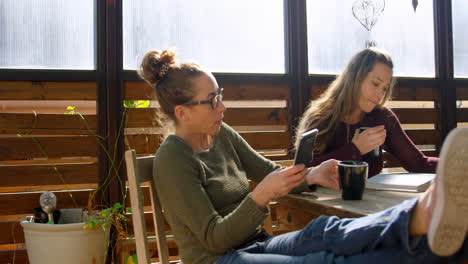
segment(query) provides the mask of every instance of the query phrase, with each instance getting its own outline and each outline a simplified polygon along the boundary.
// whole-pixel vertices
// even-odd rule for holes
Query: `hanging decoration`
[[[356,0],[352,7],[352,12],[354,17],[366,28],[369,33],[369,37],[366,41],[366,47],[376,46],[376,42],[370,38],[373,26],[377,23],[378,19],[383,12],[385,8],[385,0]]]

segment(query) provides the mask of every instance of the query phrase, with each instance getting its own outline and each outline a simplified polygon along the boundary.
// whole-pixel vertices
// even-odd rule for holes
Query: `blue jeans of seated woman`
[[[352,219],[340,219],[336,217],[330,217],[322,216],[312,221],[302,230],[268,238],[263,242],[258,242],[244,248],[231,251],[216,261],[216,264],[253,264],[260,263],[277,264],[316,263],[324,264],[331,263],[377,263],[381,264],[388,263],[456,263],[464,259],[468,259],[468,243],[465,242],[463,246],[456,255],[444,258],[434,255],[429,249],[426,236],[422,236],[414,238],[409,238],[409,222],[412,210],[416,204],[418,198],[415,198],[381,212],[364,217]]]

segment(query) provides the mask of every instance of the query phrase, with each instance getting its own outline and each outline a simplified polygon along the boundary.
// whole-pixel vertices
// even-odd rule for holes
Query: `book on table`
[[[413,192],[422,192],[426,190],[430,185],[436,174],[430,173],[390,173],[388,174],[382,173],[367,179],[366,186],[367,189],[382,190],[400,191]]]

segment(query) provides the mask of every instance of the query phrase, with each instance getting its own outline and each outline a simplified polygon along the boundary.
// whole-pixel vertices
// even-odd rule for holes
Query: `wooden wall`
[[[9,81],[0,83],[0,169],[1,178],[0,191],[0,263],[26,263],[27,256],[25,251],[24,236],[18,220],[27,215],[32,215],[33,208],[39,207],[39,196],[44,191],[53,191],[58,197],[58,208],[77,207],[86,207],[90,192],[99,184],[98,161],[99,144],[95,135],[97,128],[97,120],[95,104],[97,85],[92,82],[46,82]],[[280,79],[272,81],[253,81],[247,84],[236,81],[220,80],[220,86],[225,88],[224,99],[229,109],[225,114],[225,121],[238,130],[245,139],[256,149],[271,159],[289,159],[292,145],[289,127],[291,120],[289,110],[290,101],[289,89],[286,81]],[[150,108],[136,108],[126,109],[127,120],[125,131],[126,148],[134,148],[140,156],[154,154],[160,142],[160,131],[153,121],[155,104],[153,101]],[[152,91],[145,83],[138,81],[124,81],[125,99],[145,100],[150,99]],[[65,114],[67,105],[77,106],[75,111],[83,113],[84,120],[78,115]],[[148,230],[154,230],[151,221],[148,221]],[[68,189],[71,193],[77,205],[71,200]],[[130,225],[129,234],[133,233]],[[145,217],[150,220],[150,214]]]
[[[42,82],[20,81],[2,81],[0,85],[0,99],[2,107],[0,111],[0,244],[0,263],[26,263],[27,258],[24,243],[24,236],[19,221],[22,217],[33,214],[33,208],[39,207],[39,197],[43,191],[54,191],[57,196],[57,204],[58,208],[83,207],[87,206],[89,193],[98,185],[97,153],[99,148],[95,136],[97,124],[95,114],[84,114],[85,123],[78,115],[65,115],[66,109],[63,105],[82,102],[86,105],[95,105],[97,84],[93,82]]]
[[[288,107],[289,103],[289,89],[286,82],[272,83],[259,83],[243,84],[226,81],[227,82],[220,82],[219,86],[224,88],[224,102],[228,109],[225,113],[224,117],[224,121],[239,131],[252,147],[260,151],[273,159],[284,158],[288,152],[292,145],[291,144],[289,128],[290,120]],[[134,144],[137,154],[154,154],[159,143],[160,133],[157,129],[148,129],[155,126],[154,122],[155,114],[154,108],[134,108],[129,110],[127,129],[127,139]],[[125,87],[126,99],[144,100],[150,97],[152,92],[144,82],[126,81],[124,87]]]
[[[59,207],[72,207],[73,203],[65,190],[72,190],[78,206],[85,206],[90,190],[98,184],[109,161],[98,161],[98,157],[103,159],[103,153],[95,138],[77,116],[64,115],[66,102],[80,106],[76,110],[84,114],[92,132],[99,130],[113,143],[117,120],[120,114],[121,87],[124,86],[126,99],[146,99],[151,90],[138,81],[134,72],[127,72],[122,69],[123,39],[122,34],[122,1],[98,1],[96,8],[96,69],[92,71],[55,71],[4,69],[0,71],[0,263],[27,263],[22,230],[18,223],[20,218],[32,214],[32,208],[37,207],[40,193],[45,190],[54,190],[59,198]],[[248,142],[271,159],[291,159],[291,126],[303,109],[310,94],[314,97],[332,80],[322,76],[308,77],[307,60],[306,0],[285,0],[285,52],[286,76],[251,77],[251,75],[240,75],[233,79],[226,75],[216,75],[219,83],[226,88],[225,97],[229,108],[225,116],[226,122],[238,129]],[[451,1],[434,1],[434,20],[436,64],[436,79],[401,79],[395,93],[395,100],[404,102],[394,108],[411,138],[429,154],[437,154],[440,140],[453,125],[451,118],[455,115],[453,107],[455,90],[449,85],[456,83],[457,100],[468,100],[468,81],[453,80],[453,51]],[[128,109],[128,122],[126,132],[128,147],[136,148],[139,154],[153,154],[159,143],[157,128],[153,128],[150,109]],[[456,110],[456,120],[460,126],[466,126],[468,115],[465,106]],[[45,152],[65,180],[58,180],[54,168],[44,156]],[[398,163],[390,156],[386,155],[388,167],[399,167]],[[96,101],[99,96],[98,112],[96,116]],[[29,134],[22,138],[16,134]],[[109,196],[115,196],[113,188]],[[440,120],[440,116],[445,116],[446,120]],[[37,117],[31,112],[36,109]]]
[[[400,80],[395,88],[392,100],[389,104],[392,108],[400,120],[405,131],[412,140],[426,156],[438,156],[441,144],[441,136],[438,129],[440,125],[440,109],[438,108],[439,96],[435,83],[431,80],[418,82],[409,80]],[[402,165],[392,156],[386,152],[385,157],[386,162],[385,167],[398,167]]]
[[[39,197],[42,191],[51,190],[57,194],[59,208],[75,207],[67,191],[69,189],[79,207],[87,206],[89,192],[99,184],[98,161],[98,152],[100,147],[93,133],[97,131],[96,102],[97,85],[93,82],[58,82],[2,81],[0,87],[0,136],[0,263],[27,263],[23,232],[18,221],[24,216],[32,214],[32,209],[39,206]],[[218,76],[219,87],[225,87],[224,98],[227,108],[224,121],[233,127],[257,150],[273,160],[292,159],[292,125],[296,122],[291,114],[291,89],[287,79],[281,76],[272,78],[255,78],[243,80]],[[393,109],[400,119],[411,139],[429,155],[437,155],[440,146],[438,97],[438,91],[433,80],[400,79],[395,89]],[[139,156],[154,154],[160,142],[160,130],[153,122],[156,103],[152,102],[150,108],[138,108],[126,109],[127,121],[125,129],[126,148],[135,148]],[[123,81],[126,100],[147,100],[151,98],[152,89],[140,81]],[[310,78],[310,91],[313,99],[324,89],[332,79],[318,79]],[[65,115],[67,103],[78,105],[75,111],[84,113],[85,122],[77,115]],[[461,100],[468,100],[468,85],[461,83],[457,91]],[[468,122],[466,109],[460,108],[457,113],[457,122]],[[400,167],[399,162],[386,153],[386,167]],[[155,232],[151,222],[151,213],[149,209],[146,216],[149,233]],[[156,257],[156,248],[153,242],[151,248]],[[54,170],[55,165],[61,176]],[[171,253],[178,254],[174,248]],[[129,234],[133,233],[130,225]]]

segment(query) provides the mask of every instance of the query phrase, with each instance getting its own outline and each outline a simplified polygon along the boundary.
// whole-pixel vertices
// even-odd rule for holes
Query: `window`
[[[364,0],[343,1],[339,0],[307,0],[307,11],[309,74],[336,74],[341,72],[352,55],[366,47],[366,40],[375,40],[378,47],[385,49],[391,54],[394,64],[394,74],[401,76],[410,76],[431,77],[435,76],[434,47],[433,6],[432,1],[420,1],[416,13],[409,0],[387,0],[383,11],[370,32],[353,16],[352,5],[358,2],[364,2]],[[374,0],[373,2],[383,2],[383,0]]]
[[[13,0],[1,0],[0,5],[0,68],[43,69],[95,69],[95,21],[94,0],[67,1],[59,0],[23,0],[19,1]]]
[[[182,61],[195,61],[212,71],[217,72],[274,73],[284,73],[284,43],[283,0],[244,0],[230,1],[208,0],[193,1],[179,0],[125,0],[123,4],[123,31],[124,69],[137,69],[145,52],[152,49],[161,50],[170,47],[175,47],[177,53]]]
[[[454,62],[454,73],[455,77],[468,77],[468,29],[466,26],[468,23],[468,18],[464,13],[468,8],[468,2],[465,0],[452,0],[452,12],[453,38],[454,46],[453,50]]]

